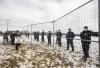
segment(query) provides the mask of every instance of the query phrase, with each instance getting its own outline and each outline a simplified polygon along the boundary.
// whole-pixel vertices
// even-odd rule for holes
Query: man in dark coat
[[[71,31],[70,27],[68,30],[69,30],[67,34],[66,33],[67,45],[67,49],[65,50],[69,50],[69,45],[71,45],[72,51],[73,52],[74,52],[73,39],[75,36],[75,34]]]
[[[52,45],[51,44],[51,35],[52,35],[50,31],[49,32],[47,37],[48,39],[48,44]]]
[[[36,40],[36,32],[34,30],[34,40]]]
[[[58,46],[59,44],[60,48],[62,44],[61,45],[61,41],[62,33],[59,31],[61,30],[58,30],[57,35]]]
[[[15,33],[13,32],[10,36],[11,40],[11,44],[14,45],[15,37]]]
[[[30,35],[30,34],[28,31],[27,33],[28,39]]]
[[[8,36],[6,32],[3,34],[3,43],[5,46],[8,41]]]
[[[43,29],[43,32],[41,34],[41,42],[45,43],[44,42],[44,34],[45,34]]]
[[[58,32],[56,31],[55,35],[56,33],[56,43],[54,44],[58,44],[57,36]]]
[[[89,50],[90,46],[89,46],[91,43],[91,36],[93,36],[98,35],[92,31],[88,30],[88,27],[86,26],[85,25],[84,29],[85,30],[80,33],[80,37],[82,40],[81,39],[82,47],[84,55],[83,57],[85,61],[87,61],[87,57],[89,57]],[[89,40],[90,40],[90,41],[89,42]]]
[[[37,41],[39,41],[39,31],[37,31],[36,36]]]

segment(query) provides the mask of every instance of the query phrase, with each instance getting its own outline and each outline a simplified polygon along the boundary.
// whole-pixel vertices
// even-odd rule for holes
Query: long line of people
[[[3,44],[6,45],[7,45],[7,41],[8,42],[11,42],[11,45],[14,46],[15,44],[16,53],[18,53],[18,48],[20,44],[21,46],[21,35],[20,31],[16,30],[18,31],[12,33],[11,35],[10,33],[10,39],[12,40],[9,41],[8,39],[8,35],[6,31],[3,35]]]
[[[98,34],[90,30],[89,31],[87,26],[84,26],[84,30],[80,33],[81,42],[82,44],[82,48],[84,55],[83,57],[86,62],[87,60],[87,58],[90,57],[89,54],[89,50],[91,42],[91,36],[98,36]],[[10,36],[11,40],[11,44],[14,45],[16,45],[16,51],[18,51],[18,48],[20,44],[21,46],[21,42],[20,38],[21,40],[21,35],[19,31],[14,32],[16,33],[13,32]],[[67,49],[65,50],[69,50],[69,46],[71,46],[72,50],[73,53],[74,51],[74,49],[73,40],[75,36],[74,32],[71,31],[71,28],[69,28],[67,33],[66,34],[67,45]],[[62,35],[61,31],[59,29],[58,32],[57,30],[55,34],[56,36],[56,43],[54,44],[58,44],[59,47],[63,46],[62,45],[61,41]],[[51,38],[53,34],[49,31],[47,35],[48,43],[50,46],[51,44]],[[39,31],[35,32],[37,31],[34,31],[34,40],[40,41],[39,40],[39,35],[40,35]],[[3,36],[3,43],[5,46],[6,42],[8,42],[8,37],[7,33],[4,33]],[[46,34],[44,31],[44,29],[41,34],[41,43],[44,43],[45,42],[44,37]]]
[[[89,54],[89,50],[91,42],[91,36],[98,36],[98,34],[90,30],[89,31],[87,26],[84,26],[84,29],[81,33],[80,31],[80,35],[82,46],[82,48],[84,55],[83,57],[86,62],[87,60],[87,58],[90,57]],[[71,46],[72,50],[71,52],[74,52],[74,49],[73,40],[75,36],[74,32],[71,31],[71,28],[69,28],[67,33],[66,34],[67,45],[67,49],[65,50],[69,50],[69,46]],[[59,47],[63,46],[62,45],[61,41],[62,35],[62,34],[60,30],[58,30],[58,32],[57,30],[55,34],[56,36],[56,43],[54,44],[58,44]],[[49,31],[47,35],[48,43],[50,46],[51,44],[51,37],[52,33]],[[44,41],[44,33],[45,35],[44,30],[41,34],[41,37],[42,41],[40,42]],[[34,33],[35,33],[35,32],[34,31]],[[35,38],[35,35],[34,36]]]

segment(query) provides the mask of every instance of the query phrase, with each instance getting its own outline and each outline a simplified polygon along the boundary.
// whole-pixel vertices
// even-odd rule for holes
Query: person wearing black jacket
[[[39,41],[39,31],[37,31],[36,36],[37,41]]]
[[[69,45],[71,45],[72,51],[73,52],[74,52],[73,39],[75,36],[75,34],[71,31],[70,27],[68,30],[69,30],[67,34],[66,33],[67,45],[67,49],[65,50],[69,50]]]
[[[60,48],[62,44],[61,45],[61,40],[62,34],[60,30],[58,30],[57,35],[58,46],[59,44]]]
[[[86,26],[85,25],[84,29],[80,34],[80,35],[82,46],[83,51],[84,55],[83,57],[86,62],[87,60],[87,58],[90,57],[89,54],[89,50],[91,42],[91,36],[97,36],[97,34],[92,31],[88,30],[88,27]]]
[[[51,35],[52,35],[50,31],[49,32],[47,37],[48,39],[48,44],[52,45],[51,44]]]
[[[14,45],[15,43],[14,44],[15,38],[15,33],[13,32],[10,36],[11,40],[11,44]]]
[[[56,43],[54,44],[58,44],[57,36],[58,32],[56,31],[55,35],[56,33]]]
[[[8,36],[6,32],[3,34],[3,45],[6,45],[8,41]]]
[[[44,42],[44,34],[45,34],[43,29],[43,32],[41,34],[41,42],[45,43]]]
[[[27,32],[27,36],[29,39],[30,34],[31,33]]]
[[[34,30],[34,40],[36,40],[36,32]]]

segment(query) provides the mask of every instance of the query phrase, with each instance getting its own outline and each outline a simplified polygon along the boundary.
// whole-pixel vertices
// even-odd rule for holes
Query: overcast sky
[[[74,9],[88,1],[90,0],[0,0],[0,22],[1,26],[0,27],[5,25],[6,26],[5,20],[9,20],[7,19],[11,20],[9,21],[9,25],[10,27],[19,28],[21,26],[25,26],[31,24],[43,22],[51,21],[58,18],[63,15]]]

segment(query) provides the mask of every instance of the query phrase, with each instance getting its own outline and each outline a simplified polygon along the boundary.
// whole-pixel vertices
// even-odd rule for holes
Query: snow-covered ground
[[[74,40],[75,52],[71,52],[71,47],[69,51],[66,51],[66,39],[64,38],[62,38],[62,47],[57,47],[59,46],[55,44],[54,46],[52,45],[47,45],[47,38],[45,35],[45,43],[41,43],[33,40],[33,44],[32,45],[30,44],[31,38],[28,39],[27,37],[23,36],[22,35],[23,40],[23,44],[19,47],[19,53],[16,54],[15,47],[16,46],[6,45],[0,45],[0,68],[99,68],[99,50],[98,46],[99,47],[98,43],[94,42],[93,41],[91,45],[90,46],[90,58],[88,58],[87,62],[83,62],[82,58],[83,54],[81,46],[81,42],[78,40]],[[98,40],[98,38],[92,38],[92,40]],[[75,37],[78,38],[80,37]],[[1,38],[2,39],[2,37],[0,37]],[[2,40],[0,40],[1,42]]]
[[[3,36],[0,36],[0,44],[4,43],[3,42]],[[10,40],[10,36],[8,36],[9,41]]]
[[[50,46],[47,45],[47,36],[45,36],[45,43],[43,43],[45,44],[41,43],[41,36],[40,38],[39,36],[40,40],[39,42],[33,40],[33,44],[36,43],[34,44],[38,44],[43,48],[48,49],[48,50],[56,52],[58,54],[59,54],[64,57],[69,59],[69,61],[73,63],[73,68],[78,68],[77,66],[80,66],[78,67],[80,68],[80,67],[83,68],[98,68],[99,62],[99,45],[98,44],[100,43],[94,42],[92,42],[90,46],[89,55],[90,53],[90,58],[88,58],[88,60],[85,64],[82,60],[81,62],[81,59],[83,55],[83,53],[81,45],[81,41],[79,40],[74,40],[74,42],[75,52],[71,53],[71,47],[69,51],[66,51],[66,47],[67,47],[66,43],[66,39],[64,38],[62,38],[62,47],[57,47],[59,46],[55,44],[54,46],[52,45]],[[31,42],[31,38],[28,39],[26,36],[26,38],[23,36],[27,43],[28,41],[28,43]],[[92,40],[94,41],[98,41],[98,37],[92,37]],[[79,39],[81,38],[77,36],[75,38]],[[54,37],[54,43],[55,43],[56,37]],[[53,40],[53,36],[52,39]],[[53,41],[52,42],[53,45]]]

